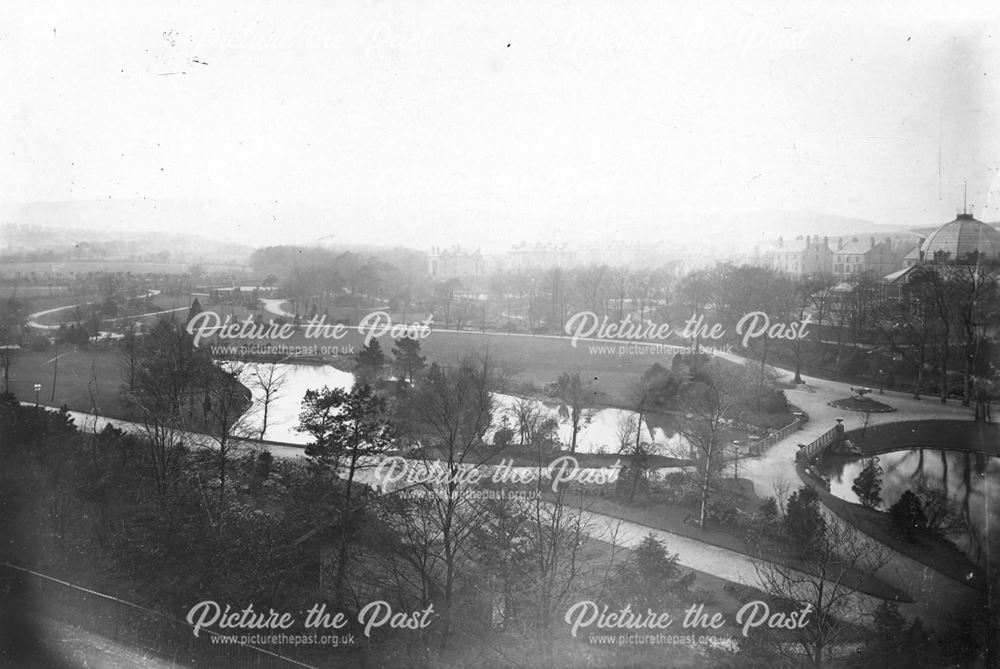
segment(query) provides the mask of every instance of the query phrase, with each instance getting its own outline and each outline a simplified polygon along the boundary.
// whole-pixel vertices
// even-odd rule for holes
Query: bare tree
[[[287,380],[287,375],[275,362],[271,361],[251,366],[248,370],[247,379],[252,389],[257,389],[260,394],[257,402],[261,412],[260,439],[265,439],[266,432],[268,425],[270,406],[280,395]]]
[[[229,362],[222,366],[216,367],[205,375],[202,422],[206,433],[214,440],[219,476],[219,501],[223,501],[225,497],[227,464],[233,453],[255,430],[248,410],[252,403],[250,392],[242,382],[248,375],[246,363],[240,362]]]
[[[190,438],[188,433],[198,417],[195,407],[195,398],[203,398],[204,384],[215,370],[209,356],[196,349],[178,321],[165,318],[157,322],[142,343],[139,360],[135,370],[134,389],[123,393],[125,403],[141,427],[144,442],[148,450],[148,464],[157,492],[162,500],[173,487],[184,440]]]
[[[4,344],[0,346],[0,365],[2,365],[4,372],[4,393],[9,393],[9,370],[13,363],[20,348],[18,344]]]
[[[977,257],[974,262],[962,263],[948,267],[948,282],[952,287],[951,293],[956,299],[955,307],[963,338],[963,366],[964,388],[961,405],[969,407],[973,395],[976,373],[986,366],[982,359],[983,345],[988,327],[995,324],[1000,310],[1000,288],[997,283],[1000,278],[1000,263],[992,260],[981,260]],[[976,420],[983,420],[984,416],[977,405],[975,416]]]
[[[511,374],[487,352],[467,354],[449,366],[433,365],[415,386],[408,409],[412,416],[409,422],[415,440],[432,445],[439,455],[438,461],[421,461],[424,467],[442,469],[447,482],[440,485],[433,483],[422,484],[430,500],[424,509],[431,516],[421,522],[435,533],[435,560],[440,563],[440,586],[442,601],[442,645],[448,645],[453,624],[455,591],[466,549],[482,508],[476,504],[468,478],[470,471],[488,465],[497,452],[486,452],[484,438],[491,426],[498,407],[495,394],[507,388]]]
[[[755,567],[759,586],[781,604],[809,607],[808,623],[795,630],[778,629],[770,633],[761,627],[750,632],[751,644],[757,652],[764,651],[772,666],[808,666],[820,669],[833,655],[849,630],[870,613],[865,598],[856,591],[859,579],[874,576],[888,564],[891,556],[887,548],[862,534],[847,522],[831,516],[827,522],[824,530],[815,534],[809,552],[810,558],[807,570],[801,570],[763,560],[755,561]]]
[[[785,514],[786,504],[792,489],[792,484],[784,474],[780,474],[771,481],[771,489],[778,507],[779,513]]]
[[[540,447],[547,446],[553,442],[558,424],[556,420],[548,414],[541,403],[529,398],[518,398],[509,411],[513,418],[518,434],[518,441],[521,446]]]
[[[708,305],[712,302],[715,285],[713,274],[710,270],[697,270],[686,275],[680,280],[677,291],[678,299],[694,318],[703,316]],[[697,355],[700,351],[700,343],[699,336],[694,336],[692,343],[692,351]]]
[[[627,469],[628,479],[622,482],[627,488],[629,501],[633,500],[636,493],[648,480],[651,463],[650,457],[656,448],[651,440],[643,440],[644,421],[649,411],[657,406],[657,392],[646,379],[639,379],[632,382],[628,387],[626,393],[634,413],[623,422],[619,420],[619,438],[622,442],[623,431],[628,430],[632,436],[631,443],[623,445],[619,452],[629,456],[629,463]],[[630,419],[634,419],[634,429],[632,427]]]
[[[701,482],[699,524],[704,530],[709,500],[713,485],[723,465],[723,456],[729,445],[722,436],[727,422],[732,416],[735,406],[748,385],[748,370],[742,367],[733,368],[714,360],[703,368],[697,379],[691,381],[682,392],[681,398],[684,416],[680,421],[680,432],[688,441],[698,456],[698,465]]]
[[[570,452],[576,452],[578,434],[584,426],[589,423],[592,417],[591,407],[593,406],[595,391],[591,382],[583,380],[579,371],[561,374],[556,383],[556,395],[561,401],[558,411],[561,420],[569,425],[571,430],[570,445]]]

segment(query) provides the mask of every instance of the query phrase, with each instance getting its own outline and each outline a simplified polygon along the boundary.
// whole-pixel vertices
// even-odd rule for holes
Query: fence
[[[749,454],[753,456],[758,456],[765,451],[789,435],[801,429],[801,421],[797,418],[795,421],[758,441],[750,443],[748,447]]]
[[[192,627],[185,622],[130,602],[5,562],[0,562],[0,591],[20,593],[20,615],[53,619],[82,628],[90,633],[110,639],[136,653],[158,658],[157,666],[169,666],[173,668],[208,667],[215,669],[315,669],[314,666],[256,646],[234,643],[212,643],[214,633],[202,629],[199,637],[193,636]]]
[[[796,455],[796,459],[809,459],[842,436],[844,431],[843,426],[839,423],[809,443],[800,447],[800,449]]]

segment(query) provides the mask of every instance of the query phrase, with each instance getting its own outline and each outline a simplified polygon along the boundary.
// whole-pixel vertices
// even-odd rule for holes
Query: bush
[[[801,548],[804,554],[808,552],[810,546],[813,542],[825,529],[825,521],[820,510],[818,493],[809,486],[803,486],[788,498],[786,514],[786,530],[789,540]]]
[[[708,505],[706,511],[707,516],[724,524],[732,524],[736,521],[739,511],[735,504],[727,499],[714,499]]]
[[[774,497],[767,497],[760,503],[759,510],[762,519],[769,522],[772,521],[777,521],[779,517],[779,512],[777,502]]]
[[[848,376],[863,376],[868,370],[868,361],[865,352],[854,349],[842,357],[838,367],[839,372],[843,375]]]
[[[854,480],[852,486],[852,490],[858,497],[862,505],[867,508],[876,509],[882,504],[881,492],[883,471],[876,457],[868,460],[866,466]]]
[[[927,529],[927,520],[920,500],[915,493],[908,489],[903,494],[897,502],[890,507],[890,516],[893,526],[902,532],[908,540],[914,540],[919,533]]]
[[[493,438],[493,446],[497,448],[505,448],[511,443],[515,434],[513,429],[509,427],[502,427],[497,429]]]
[[[620,565],[611,585],[612,598],[618,603],[631,605],[638,610],[662,610],[676,602],[678,596],[688,596],[695,579],[694,572],[683,573],[675,555],[669,554],[662,543],[649,533],[633,551],[632,555]]]
[[[30,341],[30,350],[34,352],[43,352],[49,349],[51,345],[51,343],[48,338],[40,335],[34,335]]]

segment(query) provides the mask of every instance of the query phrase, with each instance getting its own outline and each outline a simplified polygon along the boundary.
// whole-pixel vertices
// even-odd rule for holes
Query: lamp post
[[[39,404],[39,394],[43,386],[39,383],[34,383],[35,401],[36,408]]]
[[[732,444],[733,444],[735,456],[734,465],[734,481],[738,480],[738,467],[740,452],[740,440],[733,440]]]

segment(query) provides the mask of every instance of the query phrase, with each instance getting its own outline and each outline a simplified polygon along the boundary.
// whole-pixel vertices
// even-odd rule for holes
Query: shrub
[[[501,427],[496,430],[493,439],[493,445],[497,448],[505,448],[511,443],[515,434],[513,429],[509,427]]]
[[[907,539],[914,540],[919,532],[926,530],[927,522],[920,500],[909,488],[903,494],[897,502],[890,507],[890,516],[893,526],[902,532]]]
[[[34,352],[44,352],[50,348],[51,344],[48,338],[40,335],[34,335],[30,341],[30,350]]]
[[[839,365],[839,372],[844,375],[849,376],[860,376],[865,374],[868,369],[868,362],[865,352],[858,350],[852,350],[841,358]]]
[[[762,519],[766,521],[777,521],[779,517],[779,512],[777,502],[774,497],[767,497],[760,503],[759,510]]]
[[[619,565],[618,571],[612,582],[612,593],[615,600],[625,604],[631,604],[636,610],[661,610],[675,603],[678,596],[688,596],[696,576],[692,572],[684,573],[677,561],[677,556],[669,554],[662,543],[649,533],[626,561]]]
[[[706,510],[709,518],[716,520],[724,524],[733,524],[737,517],[739,511],[735,504],[727,499],[715,499],[710,502]]]
[[[876,457],[870,459],[857,477],[853,480],[852,490],[858,497],[862,505],[867,508],[876,509],[881,505],[882,501],[880,493],[882,486],[882,479],[883,471]]]
[[[789,497],[786,509],[786,530],[789,539],[801,548],[804,554],[808,551],[811,544],[825,529],[825,521],[820,510],[818,493],[809,486],[803,486]]]

